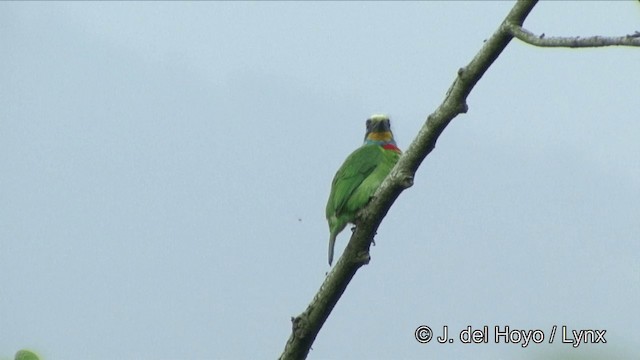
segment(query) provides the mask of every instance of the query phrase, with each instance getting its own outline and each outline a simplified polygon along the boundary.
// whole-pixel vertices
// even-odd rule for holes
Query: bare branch
[[[512,39],[512,35],[503,27],[505,23],[521,24],[536,4],[538,0],[522,0],[517,2],[500,27],[484,44],[482,48],[467,66],[459,70],[456,78],[448,91],[442,104],[430,115],[414,140],[375,194],[371,201],[359,214],[355,230],[342,256],[328,275],[314,298],[303,313],[292,319],[292,333],[286,344],[280,359],[305,359],[322,326],[358,269],[369,262],[369,249],[378,227],[392,205],[401,192],[412,185],[414,174],[426,156],[434,149],[437,139],[452,119],[458,115],[467,111],[466,98],[480,79]]]
[[[505,30],[515,37],[524,42],[535,46],[544,47],[557,47],[580,48],[602,47],[609,46],[640,46],[640,32],[637,31],[633,34],[617,37],[606,37],[602,36],[582,37],[578,36],[574,37],[545,37],[545,34],[537,35],[523,28],[519,25],[512,23],[504,23]]]

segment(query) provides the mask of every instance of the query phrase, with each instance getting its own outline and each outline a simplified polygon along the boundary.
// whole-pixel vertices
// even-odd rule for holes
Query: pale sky
[[[0,359],[10,359],[21,347],[37,351],[45,359],[272,359],[279,356],[291,331],[290,319],[304,310],[326,276],[328,231],[324,210],[333,175],[349,153],[361,145],[366,117],[374,113],[389,113],[399,147],[405,149],[453,82],[457,69],[467,64],[513,6],[512,2],[276,2],[0,3]],[[480,81],[468,99],[469,112],[454,119],[416,175],[415,186],[402,193],[379,228],[370,264],[358,272],[316,339],[308,359],[553,359],[640,358],[637,339],[640,332],[640,113],[640,48],[541,49],[513,41]],[[640,29],[640,4],[620,2],[541,2],[524,23],[529,30],[548,35],[626,35]],[[606,344],[529,344],[460,344],[417,343],[413,331],[424,324],[439,332],[445,324],[455,336],[469,325],[543,331],[548,337],[552,326],[606,330]],[[337,240],[336,255],[340,256],[350,234],[345,230]]]

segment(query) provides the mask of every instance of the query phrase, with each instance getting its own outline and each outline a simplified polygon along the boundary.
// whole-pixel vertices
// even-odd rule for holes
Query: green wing
[[[347,202],[353,193],[374,170],[383,159],[383,151],[381,147],[377,145],[365,145],[354,151],[345,161],[336,174],[333,180],[331,193],[327,204],[326,213],[327,218],[333,215],[339,216],[343,210]]]

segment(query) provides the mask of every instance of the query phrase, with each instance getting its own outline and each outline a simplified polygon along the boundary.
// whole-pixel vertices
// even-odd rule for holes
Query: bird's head
[[[366,125],[365,144],[378,144],[380,145],[391,144],[395,145],[395,141],[391,130],[389,116],[382,114],[374,114],[366,121]]]

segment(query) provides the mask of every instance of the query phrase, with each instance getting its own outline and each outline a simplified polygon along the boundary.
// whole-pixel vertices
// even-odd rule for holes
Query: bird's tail
[[[336,234],[332,232],[330,235],[328,253],[328,262],[330,266],[332,265],[334,250],[335,242],[337,234]]]

